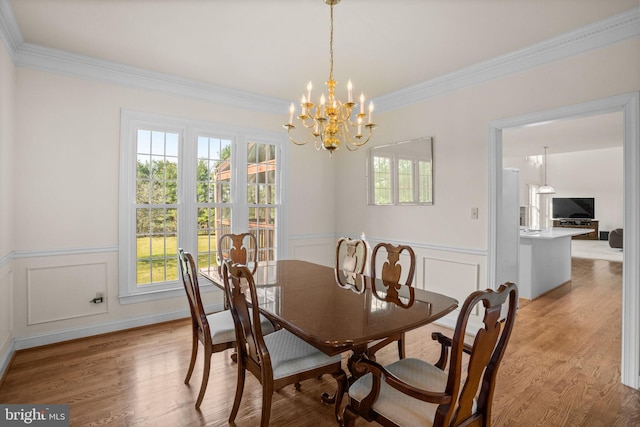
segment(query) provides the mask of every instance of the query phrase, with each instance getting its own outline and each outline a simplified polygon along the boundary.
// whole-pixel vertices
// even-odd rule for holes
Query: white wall
[[[7,362],[13,339],[13,306],[12,301],[13,283],[11,265],[10,260],[14,245],[13,223],[14,202],[13,198],[14,194],[12,185],[13,175],[14,122],[15,69],[10,56],[3,43],[0,42],[0,376]]]
[[[475,286],[496,285],[486,283],[487,272],[488,220],[487,216],[488,190],[488,124],[493,121],[640,90],[640,40],[634,39],[541,66],[500,79],[442,95],[399,109],[377,115],[379,125],[372,146],[427,136],[434,136],[434,205],[419,207],[394,207],[365,206],[365,152],[361,151],[341,159],[336,178],[339,188],[336,206],[349,206],[348,210],[336,210],[336,228],[340,234],[358,234],[364,231],[370,238],[405,242],[415,246],[420,260],[418,272],[426,272],[424,277],[418,276],[419,282],[432,289],[450,294],[465,295]],[[458,262],[477,263],[479,280],[462,283],[446,279],[455,276]],[[435,276],[427,269],[427,260],[440,259]],[[479,220],[471,219],[471,207],[479,207]],[[556,185],[553,175],[549,175],[549,181]],[[440,283],[431,277],[442,277]]]
[[[548,154],[547,181],[556,189],[556,193],[551,197],[595,197],[596,218],[599,222],[599,231],[610,231],[616,228],[621,228],[623,223],[623,148],[621,146],[604,149],[554,154]],[[521,171],[520,194],[521,206],[525,206],[527,193],[526,184],[535,184],[542,185],[543,178],[542,171],[542,166],[534,166],[523,158],[505,158],[503,163],[509,167],[518,167]]]
[[[287,113],[280,116],[246,111],[157,93],[27,69],[18,68],[16,82],[16,133],[18,140],[13,158],[16,213],[11,225],[15,231],[15,255],[12,265],[15,287],[13,298],[16,346],[20,348],[68,338],[188,315],[185,298],[176,298],[144,303],[120,305],[118,298],[118,196],[120,121],[121,108],[175,117],[229,124],[280,132]],[[313,147],[290,147],[289,206],[286,214],[289,232],[302,247],[309,246],[308,237],[333,235],[333,163],[328,159],[319,159]],[[108,302],[93,313],[75,317],[84,311],[76,294],[85,290],[90,300],[95,294],[95,287],[106,286]],[[307,253],[284,241],[285,248],[311,259],[318,255],[317,248]],[[220,304],[221,294],[217,292],[205,295],[205,304]],[[42,280],[49,273],[52,283],[45,287]],[[55,311],[46,307],[46,303],[59,305]],[[64,278],[76,274],[67,283]]]

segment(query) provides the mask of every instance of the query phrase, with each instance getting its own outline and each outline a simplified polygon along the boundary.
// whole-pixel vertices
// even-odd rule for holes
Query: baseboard
[[[5,373],[6,373],[13,356],[15,352],[14,344],[13,343],[9,346],[7,346],[7,350],[5,354],[0,357],[0,387],[4,380]]]

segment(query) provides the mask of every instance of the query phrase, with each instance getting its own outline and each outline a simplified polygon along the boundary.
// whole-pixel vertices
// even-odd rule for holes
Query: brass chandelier
[[[347,102],[336,100],[335,93],[336,82],[333,77],[333,6],[338,4],[341,0],[324,0],[330,7],[330,68],[329,79],[325,83],[328,88],[328,100],[322,93],[318,106],[311,102],[312,83],[308,82],[306,94],[302,96],[300,104],[300,114],[296,117],[308,131],[306,139],[302,142],[296,141],[290,132],[295,128],[293,121],[296,108],[293,102],[289,110],[289,122],[283,125],[287,130],[291,142],[298,145],[304,145],[313,140],[317,150],[323,149],[328,150],[331,154],[343,144],[349,151],[355,151],[368,142],[376,125],[372,120],[374,107],[371,101],[368,107],[368,118],[365,112],[365,96],[361,94],[359,100],[359,111],[355,116],[355,122],[352,118],[352,114],[356,105],[353,101],[351,79],[347,85]],[[352,137],[352,131],[357,131]]]

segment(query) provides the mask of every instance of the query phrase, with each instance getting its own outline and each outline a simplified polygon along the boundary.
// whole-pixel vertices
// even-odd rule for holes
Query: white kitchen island
[[[527,299],[533,299],[565,283],[571,279],[571,236],[589,233],[595,230],[574,228],[552,228],[548,230],[538,231],[520,230],[519,261],[519,297]]]

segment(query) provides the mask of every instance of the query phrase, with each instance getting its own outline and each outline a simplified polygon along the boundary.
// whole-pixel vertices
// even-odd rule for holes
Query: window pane
[[[413,190],[413,161],[404,159],[399,159],[398,162],[398,201],[401,203],[410,203],[414,201]]]
[[[388,204],[392,203],[391,196],[391,158],[385,157],[373,157],[373,164],[374,186],[374,204]]]
[[[138,208],[136,212],[136,246],[137,284],[142,285],[177,280],[177,264],[176,260],[177,254],[177,209],[151,208]]]
[[[136,183],[136,204],[146,204],[150,202],[150,181],[147,179],[138,179]]]
[[[419,163],[419,174],[418,181],[419,201],[422,203],[428,203],[432,202],[432,185],[431,162],[421,161]]]
[[[178,213],[177,208],[166,206],[178,203],[178,172],[179,134],[160,131],[137,130],[136,201],[137,205],[149,205],[145,207],[137,207],[136,212],[136,274],[137,286],[177,280],[177,229]]]
[[[151,152],[151,131],[142,129],[138,129],[137,134],[137,142],[136,140],[137,153],[149,155]]]
[[[216,256],[217,252],[217,241],[220,236],[231,232],[231,208],[227,207],[219,207],[215,208],[198,208],[198,228],[197,232],[198,238],[198,268],[205,268],[218,265]]]
[[[216,239],[220,235],[230,231],[230,213],[222,213],[220,208],[211,207],[212,204],[227,203],[231,202],[231,178],[232,174],[231,165],[231,140],[221,138],[202,136],[197,137],[197,179],[196,186],[197,218],[198,228],[197,232],[198,240],[197,260],[199,269],[212,265],[216,265]],[[222,228],[226,217],[226,230]],[[230,212],[229,208],[224,208]]]
[[[228,191],[231,181],[232,172],[231,167],[231,140],[210,137],[198,136],[197,141],[198,146],[197,153],[197,169],[196,198],[199,203],[225,203],[230,201],[230,196]]]
[[[256,237],[258,241],[258,262],[275,261],[276,247],[276,218],[278,209],[275,207],[278,201],[277,170],[277,152],[276,145],[251,142],[247,146],[247,194],[249,229]],[[269,204],[274,207],[265,207]]]

